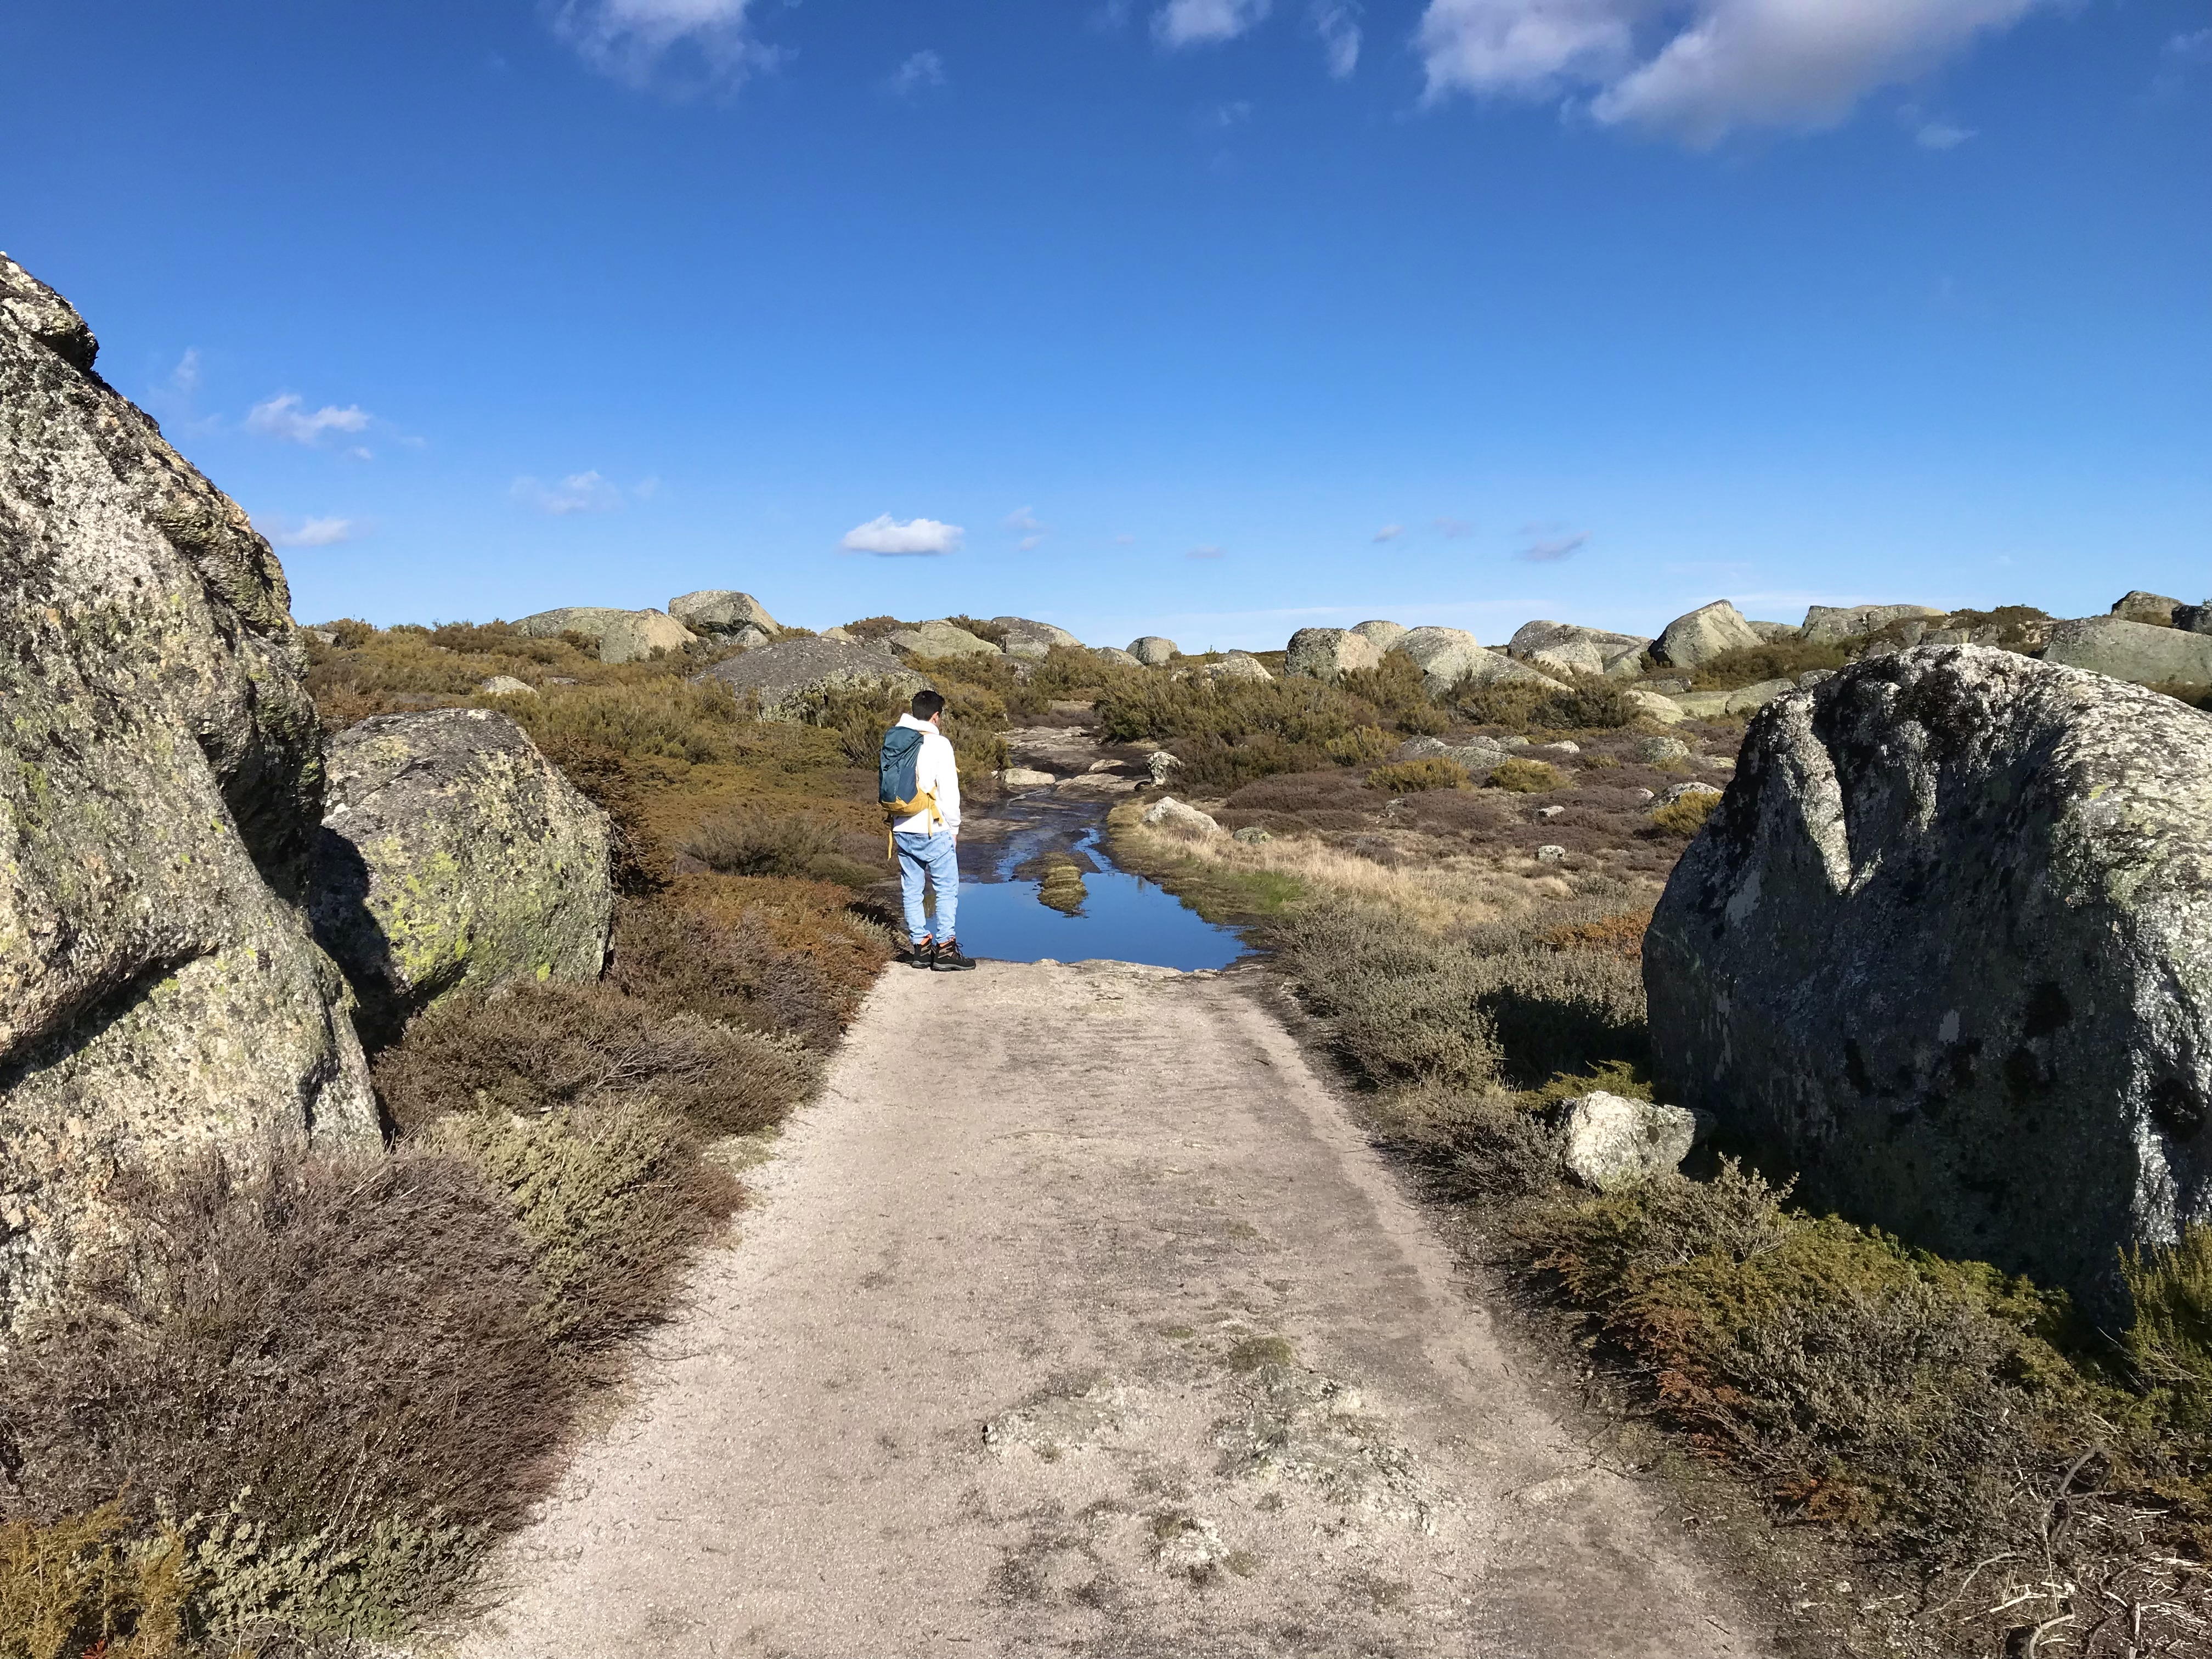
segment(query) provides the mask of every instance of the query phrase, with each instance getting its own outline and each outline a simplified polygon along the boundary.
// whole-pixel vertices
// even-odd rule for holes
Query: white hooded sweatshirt
[[[919,730],[925,737],[916,758],[916,791],[933,792],[941,826],[925,811],[893,824],[895,832],[928,833],[940,827],[957,832],[961,820],[960,797],[955,753],[949,739],[931,722],[917,720],[910,713],[901,716],[895,729]]]

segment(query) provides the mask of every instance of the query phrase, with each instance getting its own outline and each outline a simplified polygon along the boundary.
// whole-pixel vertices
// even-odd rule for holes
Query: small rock
[[[1542,844],[1535,848],[1534,854],[1539,862],[1551,864],[1563,862],[1567,854],[1567,849],[1563,846],[1557,844]]]
[[[573,685],[580,683],[576,677],[562,676],[548,676],[547,680],[548,684]]]
[[[1638,686],[1625,687],[1624,694],[1635,706],[1643,717],[1669,725],[1681,722],[1688,717],[1680,706],[1665,695]]]
[[[1513,734],[1497,740],[1504,747],[1509,750],[1516,750],[1529,747],[1532,740],[1522,734]]]
[[[1220,824],[1208,814],[1170,797],[1163,797],[1143,814],[1142,822],[1147,825],[1187,835],[1209,836],[1223,834]]]
[[[1585,1184],[1600,1188],[1675,1170],[1712,1121],[1683,1108],[1631,1098],[1600,1091],[1566,1102],[1562,1125],[1565,1143],[1563,1159],[1569,1171]]]
[[[1543,820],[1549,820],[1562,815],[1566,809],[1561,805],[1548,805],[1536,809],[1535,817]]]
[[[1833,678],[1836,671],[1826,669],[1806,670],[1796,678],[1796,684],[1799,689],[1808,689]]]
[[[1231,680],[1269,681],[1274,678],[1255,656],[1243,651],[1230,651],[1218,661],[1203,665],[1200,672],[1204,678],[1216,682]]]
[[[526,683],[512,676],[497,675],[483,681],[478,690],[480,695],[498,696],[519,695],[537,696],[536,690]]]
[[[864,642],[860,637],[844,626],[840,625],[821,631],[817,637],[843,644],[860,644]]]
[[[998,775],[1002,786],[1011,789],[1050,787],[1058,781],[1053,774],[1031,768],[1012,766],[1003,769]]]
[[[1645,681],[1642,689],[1671,697],[1688,692],[1692,689],[1690,680],[1676,678],[1659,678]]]
[[[1690,781],[1673,786],[1657,796],[1652,804],[1652,810],[1656,811],[1672,805],[1686,796],[1701,794],[1719,795],[1724,792],[1711,784],[1698,781]]]
[[[1687,744],[1678,738],[1655,735],[1640,740],[1636,750],[1638,759],[1648,765],[1663,765],[1689,759],[1692,751]]]
[[[1655,799],[1655,792],[1646,788],[1638,787],[1630,793],[1639,801],[1649,803]]]
[[[1580,745],[1570,740],[1561,739],[1539,746],[1541,751],[1553,755],[1571,757],[1577,756],[1582,752]]]
[[[1173,771],[1181,768],[1183,763],[1178,757],[1165,750],[1158,750],[1147,757],[1147,766],[1152,783],[1157,786],[1166,783]]]
[[[305,630],[310,637],[327,646],[336,646],[338,641],[338,635],[334,630],[319,628],[312,628]]]
[[[1242,828],[1233,832],[1232,838],[1237,841],[1249,843],[1270,842],[1274,837],[1272,832],[1261,827],[1255,825]]]

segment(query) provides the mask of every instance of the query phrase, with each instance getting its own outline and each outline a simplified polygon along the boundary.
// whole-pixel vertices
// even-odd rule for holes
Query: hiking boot
[[[961,952],[956,939],[949,939],[934,947],[930,965],[937,971],[949,971],[971,969],[977,966],[975,962]]]
[[[918,969],[929,969],[933,966],[937,949],[933,939],[926,938],[922,940],[912,942],[904,958],[909,966]]]

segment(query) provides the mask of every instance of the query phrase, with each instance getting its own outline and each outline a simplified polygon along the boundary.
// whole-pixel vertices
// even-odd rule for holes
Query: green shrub
[[[1783,640],[1724,652],[1694,668],[1691,678],[1693,689],[1703,690],[1726,690],[1780,678],[1792,679],[1808,671],[1841,669],[1848,661],[1847,648],[1844,643],[1818,643],[1799,640]]]
[[[697,685],[678,680],[655,684],[555,688],[539,699],[504,699],[500,707],[520,723],[542,749],[592,745],[625,756],[678,759],[691,764],[726,763],[739,759],[750,720],[727,683],[711,680]]]
[[[1442,702],[1463,719],[1479,726],[1500,726],[1528,733],[1617,729],[1633,724],[1643,714],[1621,684],[1594,676],[1577,676],[1571,685],[1557,684],[1543,680],[1504,680],[1485,685],[1466,678],[1447,693]]]
[[[978,619],[963,614],[950,617],[945,619],[951,624],[992,644],[1003,646],[1010,630],[1006,625],[994,622]]]
[[[884,614],[852,621],[842,625],[846,631],[864,641],[873,642],[886,639],[893,633],[917,629],[921,625],[918,622],[902,621]]]
[[[2137,1374],[2177,1425],[2195,1435],[2212,1434],[2212,1226],[2188,1226],[2176,1246],[2131,1254],[2124,1268],[2136,1310],[2125,1346]]]
[[[1515,793],[1532,793],[1548,792],[1564,787],[1564,778],[1550,763],[1513,758],[1502,763],[1492,770],[1489,781],[1492,787]]]
[[[188,1546],[174,1526],[165,1527],[153,1538],[137,1538],[119,1504],[111,1502],[85,1515],[66,1515],[44,1524],[19,1519],[0,1526],[0,1652],[11,1659],[73,1659],[94,1652],[106,1659],[169,1659],[183,1654],[187,1595],[191,1583]]]
[[[1388,794],[1400,795],[1437,789],[1467,788],[1469,776],[1465,769],[1438,756],[1427,758],[1376,768],[1367,775],[1368,787]]]
[[[1422,671],[1402,651],[1387,653],[1376,668],[1347,672],[1338,683],[1346,695],[1371,705],[1396,729],[1413,735],[1437,736],[1449,728],[1450,717],[1426,692]]]
[[[1254,779],[1275,774],[1374,763],[1392,747],[1373,706],[1332,685],[1308,678],[1214,682],[1152,674],[1136,677],[1101,700],[1097,708],[1103,735],[1113,741],[1154,740],[1168,744],[1183,764],[1178,781],[1188,790],[1228,792]]]
[[[1699,832],[1723,797],[1721,793],[1690,792],[1648,814],[1647,827],[1653,834],[1688,841]]]

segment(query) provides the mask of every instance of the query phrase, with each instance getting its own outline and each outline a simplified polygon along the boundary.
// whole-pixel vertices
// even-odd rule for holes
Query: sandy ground
[[[475,1659],[619,1659],[677,1655],[921,1659],[928,1656],[1484,1656],[1484,1659],[1687,1658],[1767,1652],[1759,1624],[1689,1551],[1659,1492],[1600,1467],[1506,1356],[1437,1238],[1271,1012],[1256,969],[1213,975],[1100,963],[994,965],[959,976],[891,969],[872,994],[823,1097],[793,1125],[736,1243],[702,1264],[692,1310],[645,1364],[635,1410],[580,1457],[567,1489],[504,1558],[512,1596],[464,1650]]]

